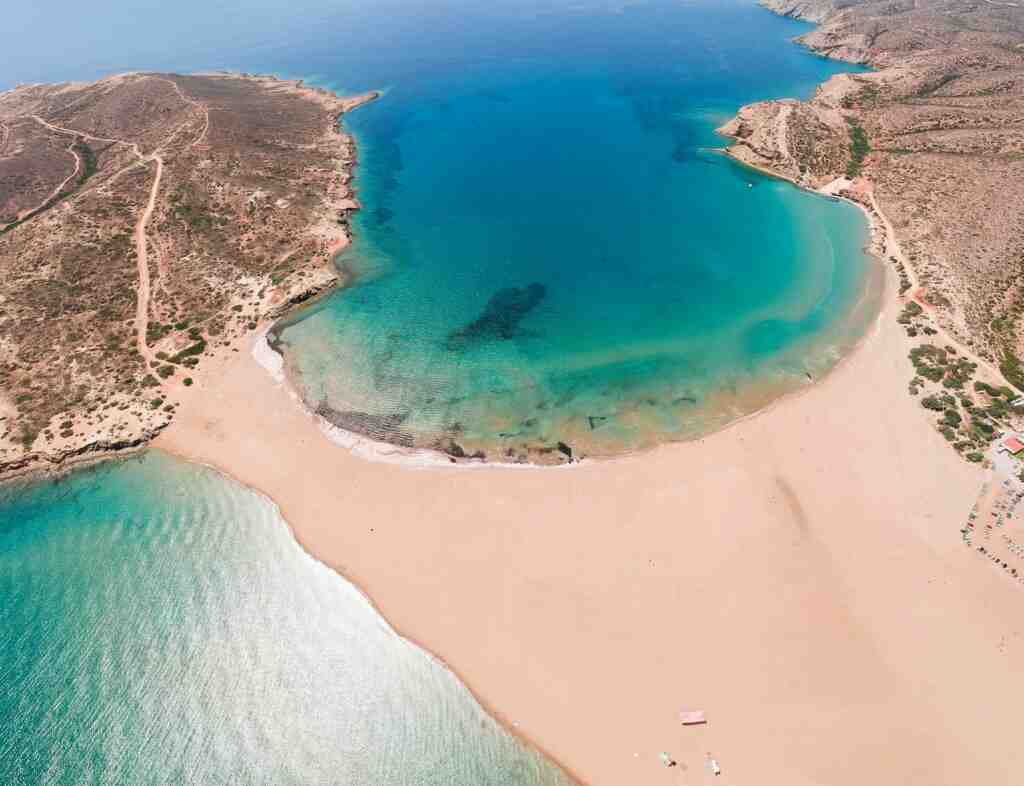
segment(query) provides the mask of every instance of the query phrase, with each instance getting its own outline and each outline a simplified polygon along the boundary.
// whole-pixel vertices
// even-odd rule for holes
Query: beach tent
[[[679,715],[682,725],[694,725],[705,724],[706,720],[704,712],[701,710],[694,710],[690,711],[682,711]]]

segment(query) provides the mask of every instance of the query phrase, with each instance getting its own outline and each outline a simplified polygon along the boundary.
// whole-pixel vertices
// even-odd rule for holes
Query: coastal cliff
[[[0,465],[0,478],[63,466],[143,447],[173,419],[181,400],[202,390],[208,369],[244,336],[340,282],[332,258],[348,241],[348,216],[359,207],[349,187],[356,154],[352,140],[339,129],[338,118],[378,94],[346,99],[293,82],[245,75],[125,74],[90,84],[30,85],[0,94]]]
[[[896,3],[883,0],[763,0],[762,5],[778,13],[821,24],[796,40],[821,55],[871,66],[873,72],[840,75],[823,84],[810,101],[771,101],[745,107],[720,131],[734,140],[727,152],[738,159],[812,188],[846,177],[858,185],[854,197],[877,206],[890,220],[908,264],[900,276],[920,309],[982,364],[998,367],[1006,381],[1024,390],[1024,373],[1019,358],[1024,350],[1024,210],[1024,4],[943,0]],[[925,327],[911,321],[909,335]]]

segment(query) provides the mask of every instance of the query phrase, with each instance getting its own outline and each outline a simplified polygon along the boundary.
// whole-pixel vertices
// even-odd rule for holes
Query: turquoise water
[[[270,502],[212,472],[155,453],[138,460],[78,473],[60,482],[0,490],[0,781],[5,786],[192,784],[307,784],[349,786],[569,786],[569,778],[496,726],[446,668],[395,634],[352,586],[301,550]]]
[[[871,316],[863,219],[853,210],[742,169],[707,149],[722,144],[713,131],[743,103],[778,96],[803,96],[840,68],[786,43],[807,28],[738,0],[432,2],[316,0],[194,0],[136,5],[100,0],[88,6],[56,0],[6,9],[0,88],[22,81],[95,78],[116,71],[237,69],[303,77],[346,93],[386,87],[386,98],[346,118],[361,147],[356,242],[340,261],[356,282],[282,331],[289,366],[310,402],[337,421],[396,441],[538,459],[561,440],[580,453],[611,453],[713,429],[828,368]],[[448,671],[393,633],[353,587],[299,550],[271,503],[213,473],[154,454],[50,483],[0,488],[0,784],[337,784],[344,786],[543,786],[567,783],[565,775],[496,726]]]
[[[355,283],[280,332],[280,344],[307,401],[339,425],[398,443],[516,458],[564,458],[559,441],[581,454],[607,454],[708,432],[826,370],[859,335],[872,311],[864,302],[869,263],[863,252],[867,229],[860,211],[755,174],[712,150],[724,143],[713,131],[748,100],[805,95],[844,66],[818,58],[787,42],[806,27],[739,0],[653,1],[625,5],[591,2],[537,6],[517,14],[459,9],[457,24],[439,12],[435,34],[376,57],[374,83],[352,79],[347,59],[318,63],[313,80],[341,91],[385,87],[385,97],[345,119],[359,143],[358,193],[365,209],[354,219],[355,243],[338,261]]]

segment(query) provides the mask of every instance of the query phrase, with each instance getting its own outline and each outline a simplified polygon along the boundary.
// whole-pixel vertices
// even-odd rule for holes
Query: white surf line
[[[413,469],[440,469],[467,470],[510,469],[543,471],[572,469],[585,463],[589,463],[587,459],[578,459],[570,463],[550,465],[488,461],[455,461],[445,453],[427,448],[408,448],[381,441],[334,425],[308,407],[285,373],[283,356],[269,345],[267,337],[272,325],[255,334],[251,354],[256,361],[279,385],[283,386],[290,397],[300,410],[315,420],[318,428],[332,443],[351,452],[355,456],[373,462],[398,465]]]

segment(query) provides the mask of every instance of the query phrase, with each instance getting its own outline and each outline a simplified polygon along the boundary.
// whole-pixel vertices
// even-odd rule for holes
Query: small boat
[[[706,718],[703,710],[680,711],[679,716],[682,725],[698,725],[706,723]]]

